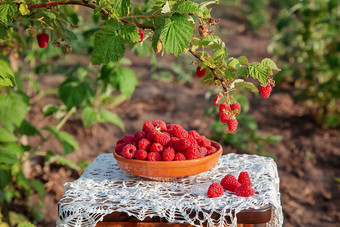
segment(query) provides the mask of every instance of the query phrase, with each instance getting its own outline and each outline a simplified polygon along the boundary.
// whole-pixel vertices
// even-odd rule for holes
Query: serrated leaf
[[[85,127],[88,127],[93,124],[97,121],[97,112],[93,109],[90,107],[89,106],[85,107],[82,111],[82,121]]]
[[[176,56],[177,56],[181,53],[187,48],[188,48],[193,34],[192,26],[185,16],[176,13],[172,17],[165,20],[165,24],[163,29],[161,33],[161,37],[165,51],[168,53],[172,53]]]
[[[214,78],[212,74],[213,73],[208,72],[208,69],[206,73],[200,80],[200,83],[204,85],[213,85],[214,83]]]
[[[238,58],[239,64],[244,65],[249,65],[249,61],[248,60],[245,56],[242,56]]]
[[[30,12],[30,10],[29,10],[27,5],[22,3],[21,3],[19,7],[19,10],[22,15],[28,15]]]
[[[266,85],[266,82],[269,71],[270,70],[269,67],[259,64],[261,63],[254,62],[256,63],[251,63],[249,67],[249,75],[256,79],[264,86]]]
[[[155,49],[157,49],[157,44],[160,39],[161,33],[164,27],[165,23],[165,16],[163,15],[160,16],[155,18],[154,23],[155,28],[154,35],[152,37],[152,47]]]
[[[13,71],[8,62],[3,59],[0,59],[0,86],[13,86],[13,81],[15,84],[15,75]],[[1,27],[1,23],[0,25]]]
[[[235,89],[240,88],[247,88],[251,90],[253,92],[258,92],[258,89],[257,88],[253,83],[244,81],[243,79],[236,79],[231,85],[232,90],[234,87]]]
[[[131,69],[125,68],[118,68],[117,71],[113,72],[110,76],[110,82],[112,85],[114,87],[122,93],[127,96],[129,96],[133,93],[138,82],[135,73]]]
[[[19,128],[18,129],[18,133],[22,135],[26,135],[30,136],[39,135],[41,138],[42,136],[39,130],[35,127],[29,122],[25,120],[21,123],[21,124]]]
[[[266,58],[261,61],[261,65],[266,66],[273,70],[277,70],[280,71],[280,70],[275,63],[275,62],[268,58]]]
[[[226,57],[226,53],[225,49],[220,49],[216,51],[213,56],[214,60],[218,60],[223,59]]]
[[[5,40],[8,36],[7,31],[8,33],[8,28],[4,25],[6,24],[0,23],[0,40]]]
[[[124,40],[127,41],[134,43],[138,42],[140,39],[140,35],[139,37],[138,31],[135,25],[133,24],[124,24],[126,25],[122,26],[119,32],[119,33]]]
[[[106,64],[113,60],[113,62],[117,61],[124,56],[125,50],[125,43],[123,38],[119,35],[117,31],[121,28],[121,24],[117,21],[113,19],[107,21],[101,25],[100,30],[95,34],[94,47],[94,51],[92,52],[91,61],[95,65]]]
[[[248,66],[240,66],[242,67],[237,67],[237,74],[242,77],[248,77],[249,73],[249,69]]]
[[[104,110],[100,112],[100,118],[104,121],[109,122],[116,125],[117,125],[124,133],[125,129],[123,122],[120,117],[116,114],[112,112]]]
[[[88,100],[90,103],[94,96],[94,93],[92,89],[89,85],[89,84],[84,82],[80,82],[78,78],[69,77],[64,83],[60,85],[58,92],[59,93],[59,97],[63,102],[68,109],[70,109],[75,106],[76,107],[77,107],[81,105],[83,101]]]
[[[207,36],[201,40],[200,45],[201,47],[204,46],[204,48],[207,48],[211,50],[216,50],[220,49],[225,48],[225,43],[217,36],[209,36],[211,35]]]
[[[238,59],[234,58],[230,58],[232,59],[229,59],[227,65],[231,67],[235,68],[240,64]]]
[[[15,2],[11,3],[6,3],[8,2],[0,4],[0,21],[5,22],[12,22],[13,20],[13,18],[17,10],[17,4],[16,6]]]
[[[117,16],[120,17],[127,15],[129,6],[130,6],[130,0],[116,0],[114,1],[113,2],[113,6],[112,6],[115,11]]]
[[[200,9],[198,4],[190,1],[178,1],[174,4],[173,9],[174,12],[183,13],[187,13],[198,14],[202,12],[202,10]]]

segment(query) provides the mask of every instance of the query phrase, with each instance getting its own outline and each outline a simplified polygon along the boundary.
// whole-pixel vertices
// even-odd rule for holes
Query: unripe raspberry
[[[141,29],[139,29],[138,33],[140,37],[140,40],[138,41],[139,43],[143,41],[144,35],[144,31]]]
[[[46,48],[48,44],[49,40],[49,35],[45,33],[40,33],[42,34],[38,34],[37,37],[38,44],[40,48]]]
[[[163,48],[162,42],[159,40],[157,44],[157,48],[153,50],[156,52],[154,53],[160,53]]]
[[[32,37],[36,37],[37,36],[37,32],[36,28],[32,27],[27,30],[30,36]]]
[[[196,70],[196,76],[200,78],[204,76],[206,72],[206,71],[205,67],[204,69],[199,68],[201,67],[199,65]]]
[[[230,105],[230,109],[235,112],[236,115],[239,115],[241,111],[241,108],[240,103],[236,102]],[[234,111],[237,110],[236,112]]]
[[[203,38],[207,36],[209,34],[207,33],[208,29],[207,26],[204,24],[200,24],[199,27],[198,31],[199,31],[200,36],[204,37]]]
[[[227,120],[227,125],[230,132],[233,132],[237,129],[238,123],[236,119],[231,119]]]
[[[63,46],[62,49],[63,53],[66,54],[70,54],[72,51],[72,47],[68,44],[67,44]]]
[[[270,96],[272,89],[273,88],[269,85],[268,85],[265,87],[261,86],[259,90],[263,98],[268,98]]]

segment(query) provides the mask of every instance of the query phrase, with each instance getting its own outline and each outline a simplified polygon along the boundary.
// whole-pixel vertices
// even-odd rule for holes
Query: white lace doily
[[[78,180],[64,185],[65,194],[59,203],[59,212],[56,226],[95,226],[105,215],[115,212],[123,212],[142,221],[147,217],[155,217],[166,218],[169,223],[186,223],[196,226],[201,226],[205,221],[210,226],[227,226],[226,217],[230,217],[233,226],[237,226],[236,213],[249,208],[259,209],[272,204],[272,217],[270,222],[265,225],[271,227],[282,226],[283,220],[279,188],[279,180],[276,163],[271,158],[252,155],[229,154],[221,156],[217,166],[209,171],[173,182],[164,182],[152,181],[125,173],[119,168],[112,154],[101,154],[88,167]],[[206,193],[210,184],[221,181],[226,174],[232,174],[237,178],[241,171],[247,171],[252,181],[255,194],[251,197],[238,197],[234,193],[226,191],[220,198],[209,198]],[[214,212],[219,213],[220,217],[212,216]]]

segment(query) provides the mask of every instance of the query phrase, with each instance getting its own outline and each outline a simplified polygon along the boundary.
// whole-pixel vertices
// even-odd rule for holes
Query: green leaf
[[[63,147],[63,155],[65,156],[69,154],[74,152],[74,148],[69,144],[65,142],[61,142],[61,143]]]
[[[0,165],[0,189],[3,189],[6,185],[10,183],[11,179],[11,172],[9,167],[3,166]],[[0,157],[1,155],[1,150],[0,152]],[[1,163],[1,159],[0,161]]]
[[[92,64],[97,65],[110,63],[108,62],[112,61],[117,61],[124,56],[125,50],[125,43],[123,38],[119,35],[117,31],[121,28],[121,24],[117,21],[112,19],[107,21],[101,25],[100,29],[95,35],[94,46],[94,50],[92,54],[91,59]]]
[[[124,125],[120,117],[114,113],[109,111],[104,110],[100,112],[100,118],[104,121],[109,122],[116,125],[124,132],[125,130]]]
[[[130,6],[130,0],[117,0],[113,1],[113,7],[115,10],[117,16],[120,17],[127,15],[129,6]]]
[[[126,41],[134,43],[138,42],[140,39],[140,35],[139,37],[138,31],[135,25],[133,24],[124,24],[126,25],[122,26],[119,32],[120,35],[121,33],[121,37]]]
[[[131,69],[125,68],[118,68],[116,72],[113,72],[110,76],[110,81],[113,87],[114,87],[119,90],[119,91],[125,95],[129,96],[133,93],[138,82],[135,74]]]
[[[13,71],[8,62],[3,59],[0,59],[0,86],[13,86],[13,83],[15,83],[15,75]],[[0,29],[2,25],[0,23]],[[1,40],[1,36],[0,38]],[[6,34],[7,36],[7,33]]]
[[[238,58],[239,64],[244,65],[249,65],[249,61],[248,60],[245,56],[242,56]]]
[[[242,67],[237,67],[237,74],[242,77],[248,77],[249,73],[249,69],[248,66],[240,66]]]
[[[45,126],[44,129],[49,131],[53,133],[56,139],[63,145],[64,149],[64,155],[68,154],[71,151],[72,153],[74,149],[78,148],[78,144],[77,143],[71,135],[63,131],[59,131],[55,126]],[[70,148],[72,148],[72,152],[70,149]],[[66,151],[65,149],[66,147]]]
[[[190,1],[178,1],[174,4],[173,9],[174,12],[183,13],[187,13],[198,14],[202,12],[201,8],[200,10],[198,4]]]
[[[155,49],[157,49],[157,44],[160,39],[162,30],[163,30],[165,23],[165,15],[161,15],[161,16],[155,18],[154,24],[155,28],[154,35],[152,37],[152,47]]]
[[[52,163],[56,163],[61,165],[66,166],[72,169],[79,171],[80,169],[80,167],[74,162],[62,156],[58,155],[57,156],[54,152],[48,151],[46,156],[45,163],[47,165],[51,164]]]
[[[211,50],[215,50],[224,49],[225,47],[225,43],[217,36],[211,36],[209,35],[202,39],[199,45],[202,47],[207,48]]]
[[[35,225],[29,222],[24,222],[22,223],[21,223],[17,226],[20,227],[37,227]]]
[[[0,5],[0,21],[5,22],[12,22],[13,20],[13,18],[17,10],[17,4],[16,6],[15,2],[11,3],[6,3],[8,2],[1,4]]]
[[[244,81],[243,79],[236,79],[231,85],[232,90],[234,87],[235,89],[240,88],[247,88],[251,90],[253,92],[258,92],[258,89],[257,88],[253,83]]]
[[[95,110],[88,106],[86,106],[82,111],[82,121],[85,127],[88,127],[93,124],[97,121],[97,112]]]
[[[1,23],[0,24],[0,40],[5,40],[8,36],[8,29],[5,24]],[[1,76],[1,72],[0,74]]]
[[[6,128],[0,127],[0,142],[5,143],[11,142],[15,142],[19,139],[15,136],[10,132],[5,129]]]
[[[280,70],[275,63],[275,62],[268,58],[266,58],[262,60],[261,65],[269,67],[271,70],[276,70],[280,71]]]
[[[92,89],[89,84],[84,82],[80,82],[78,78],[70,77],[65,82],[60,85],[59,90],[59,97],[63,102],[68,109],[70,109],[75,106],[77,107],[79,106],[86,100],[91,103],[94,96],[94,93]]]
[[[251,63],[249,67],[249,72],[250,76],[251,76],[255,79],[257,79],[264,87],[266,84],[266,82],[269,71],[270,70],[269,67],[259,64],[261,63],[253,62],[255,63]]]
[[[36,179],[35,179],[31,181],[30,182],[31,187],[33,187],[37,192],[41,198],[44,198],[45,194],[44,184],[40,181]]]
[[[23,214],[18,213],[11,211],[9,211],[9,221],[11,226],[15,226],[21,223],[28,221],[28,218]]]
[[[58,134],[58,139],[70,145],[74,148],[76,148],[74,149],[78,148],[78,145],[74,138],[69,133],[62,131],[61,130]]]
[[[18,133],[22,135],[26,135],[30,136],[39,135],[41,138],[42,136],[39,130],[35,127],[29,122],[25,120],[24,120],[18,129]]]
[[[186,18],[185,16],[176,13],[172,17],[165,20],[165,24],[163,29],[161,32],[161,39],[163,43],[164,48],[167,53],[173,53],[176,57],[186,49],[184,48],[188,48],[192,37],[193,35],[193,31],[192,27],[190,23]]]
[[[55,113],[59,110],[59,106],[53,105],[47,104],[49,105],[47,105],[43,108],[43,112],[45,117],[48,116],[49,116]]]
[[[223,59],[226,57],[226,52],[224,48],[223,49],[219,49],[215,52],[213,56],[214,60],[218,60]]]

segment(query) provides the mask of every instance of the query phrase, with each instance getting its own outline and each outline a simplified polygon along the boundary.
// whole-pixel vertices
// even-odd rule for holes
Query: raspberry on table
[[[238,123],[236,119],[231,119],[227,120],[227,125],[230,132],[233,132],[237,129]]]
[[[151,145],[150,152],[158,152],[159,153],[163,151],[163,146],[159,143],[152,143]]]
[[[134,141],[137,145],[139,141],[145,138],[146,138],[146,133],[143,131],[137,131],[134,135]]]
[[[133,136],[129,134],[125,134],[123,138],[124,142],[127,144],[134,144],[134,136]]]
[[[251,183],[251,180],[247,172],[241,172],[239,175],[238,180],[240,184],[249,183]]]
[[[173,161],[175,157],[175,150],[173,148],[169,147],[165,148],[162,154],[162,157],[164,161]]]
[[[158,152],[152,152],[148,153],[148,160],[151,161],[161,161],[162,159],[162,155]]]
[[[176,153],[174,159],[174,161],[181,161],[186,160],[186,158],[184,154],[179,152],[180,153]]]
[[[224,194],[224,190],[222,186],[218,183],[214,183],[209,186],[207,194],[209,198],[215,198],[220,196]]]
[[[184,152],[191,146],[192,142],[188,139],[181,139],[175,144],[174,149],[178,152],[182,152],[182,153]]]
[[[117,144],[115,148],[115,152],[119,155],[122,155],[123,148],[124,148],[126,144],[124,143],[119,143],[121,144]]]
[[[134,158],[136,150],[137,150],[135,146],[131,144],[126,144],[128,145],[125,145],[123,149],[122,154],[125,158],[130,159]]]
[[[146,134],[152,129],[154,129],[154,127],[152,123],[150,122],[145,122],[143,125],[143,130]]]
[[[166,132],[162,133],[159,133],[155,135],[154,140],[155,142],[159,143],[163,146],[165,146],[169,143],[171,138],[170,136],[171,135]]]
[[[178,137],[176,138],[183,139],[188,138],[188,133],[185,129],[184,130],[182,126],[178,125],[174,125],[172,128],[173,132],[173,136]]]
[[[196,147],[190,146],[192,147],[190,147],[186,150],[184,154],[187,160],[188,159],[195,159],[200,158],[200,153],[198,148]]]
[[[210,155],[216,152],[218,150],[214,147],[212,146],[208,146],[206,147],[207,149],[207,155]]]
[[[200,136],[198,132],[194,130],[192,130],[188,132],[188,135],[189,139],[195,139],[196,140],[200,138]]]
[[[250,183],[245,183],[243,184],[236,189],[236,191],[235,191],[237,196],[245,197],[249,197],[253,195],[255,192],[255,190],[251,188],[252,186],[252,184]]]
[[[241,185],[233,175],[229,174],[227,175],[221,180],[221,184],[225,190],[226,190],[230,191],[235,192],[236,189],[240,186],[241,186]]]
[[[140,149],[136,151],[135,155],[135,159],[139,160],[143,160],[147,159],[148,155],[148,154],[145,150],[141,149]]]
[[[151,146],[151,142],[150,141],[146,139],[141,139],[143,140],[139,141],[138,146],[139,149],[142,149],[146,151],[150,151],[149,150]]]
[[[239,115],[241,111],[241,107],[240,103],[236,101],[236,102],[230,105],[231,110],[234,111],[234,113],[237,115]],[[237,111],[235,113],[235,111],[236,109]]]
[[[261,94],[262,97],[264,98],[268,98],[270,96],[272,89],[273,88],[269,85],[268,85],[264,87],[262,85],[259,90]]]
[[[155,128],[160,128],[160,132],[161,130],[162,132],[166,130],[167,130],[167,126],[165,122],[161,120],[154,120],[152,123]]]

